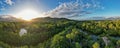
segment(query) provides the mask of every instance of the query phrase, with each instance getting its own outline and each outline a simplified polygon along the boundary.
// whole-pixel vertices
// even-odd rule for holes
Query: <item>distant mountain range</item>
[[[23,21],[23,20],[16,18],[10,15],[0,15],[0,21],[11,21],[9,22],[16,21]],[[108,18],[104,17],[91,17],[83,20],[119,20],[120,18],[120,17],[106,17]],[[36,21],[40,20],[38,21],[43,20],[50,20],[54,21],[61,20],[62,19],[62,20],[66,18],[55,18],[46,17],[44,18],[37,18],[32,20]]]
[[[10,15],[0,15],[0,21],[20,21],[21,19],[16,18]]]
[[[18,18],[16,18],[10,15],[0,15],[0,21],[5,21],[9,22],[20,21],[26,21]],[[49,21],[47,22],[52,21],[65,20],[69,20],[65,18],[55,18],[47,17],[43,17],[41,18],[36,18],[31,20],[36,21],[42,21],[40,22],[45,21]]]
[[[93,17],[86,19],[87,20],[119,20],[120,18],[120,17]]]

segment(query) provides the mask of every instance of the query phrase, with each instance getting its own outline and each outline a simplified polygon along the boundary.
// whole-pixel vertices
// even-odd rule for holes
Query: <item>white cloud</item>
[[[5,8],[1,8],[0,10],[3,10],[1,11],[5,10]]]
[[[1,11],[5,10],[5,7],[3,6],[2,5],[0,9]]]
[[[13,5],[15,3],[11,0],[5,0],[6,3],[10,5]]]
[[[6,7],[5,9],[6,4],[10,5],[10,6],[14,4],[15,3],[11,0],[6,0],[4,1],[0,1],[0,6],[1,4],[0,9],[0,11],[6,10]],[[5,3],[5,4],[4,5],[4,3]]]
[[[88,0],[85,2],[82,0],[76,0],[76,2],[72,2],[62,3],[57,7],[54,9],[44,14],[47,16],[54,17],[63,18],[67,18],[77,16],[82,16],[87,14],[91,14],[91,12],[92,12],[96,9],[100,8],[101,7],[99,3],[100,2],[98,2],[94,0]],[[87,2],[88,1],[90,2]]]
[[[0,3],[1,4],[3,4],[1,0]]]

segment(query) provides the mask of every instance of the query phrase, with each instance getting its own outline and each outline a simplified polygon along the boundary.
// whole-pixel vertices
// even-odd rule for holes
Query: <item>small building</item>
[[[106,36],[101,38],[103,39],[103,40],[106,46],[110,43],[110,41]]]
[[[27,30],[23,28],[21,29],[20,30],[19,35],[22,36],[27,33]]]

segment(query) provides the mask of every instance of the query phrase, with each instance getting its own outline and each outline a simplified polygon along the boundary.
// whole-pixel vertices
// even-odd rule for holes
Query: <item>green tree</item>
[[[100,48],[100,44],[97,42],[96,42],[91,46],[94,48]]]
[[[77,48],[82,48],[80,44],[77,42],[76,41],[75,46]]]
[[[64,36],[60,36],[59,33],[57,36],[56,34],[52,40],[51,45],[50,47],[53,48],[65,48],[69,47],[66,39]]]
[[[116,42],[118,48],[119,46],[120,48],[120,40],[119,40]]]

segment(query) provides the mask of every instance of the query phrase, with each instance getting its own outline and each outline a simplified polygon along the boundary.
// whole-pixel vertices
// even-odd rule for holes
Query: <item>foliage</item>
[[[24,48],[115,48],[120,47],[120,39],[119,41],[120,37],[119,38],[120,34],[120,20],[114,20],[108,21],[110,20],[100,21],[77,21],[65,19],[51,18],[43,18],[39,19],[34,19],[33,21],[29,22],[2,22],[1,20],[0,25],[0,48],[2,47],[5,48],[17,48],[15,47]],[[24,36],[19,36],[19,32],[21,28],[25,28],[28,31],[27,34],[23,35]],[[106,37],[108,38],[107,41],[109,40],[109,43],[107,47],[105,44],[105,42],[104,42],[102,37]]]
[[[93,44],[93,48],[100,48],[100,46],[98,42],[96,42]]]

